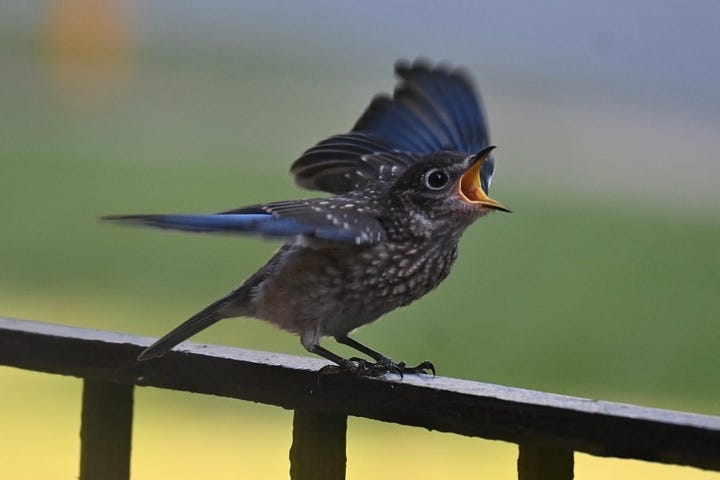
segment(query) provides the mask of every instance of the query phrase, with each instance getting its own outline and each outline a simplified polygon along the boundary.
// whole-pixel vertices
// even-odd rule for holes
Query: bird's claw
[[[353,357],[337,365],[329,365],[322,367],[318,373],[321,375],[330,374],[344,373],[357,376],[378,377],[382,376],[387,373],[399,374],[402,379],[405,374],[428,374],[431,372],[434,377],[436,373],[435,368],[431,362],[427,361],[422,362],[414,367],[409,367],[403,362],[395,362],[388,358],[384,358],[377,362],[372,362],[362,358],[357,357]]]
[[[436,376],[436,371],[433,363],[429,361],[424,361],[414,367],[406,367],[403,362],[401,362],[404,368],[404,373],[413,374],[428,374],[431,372],[433,376]]]

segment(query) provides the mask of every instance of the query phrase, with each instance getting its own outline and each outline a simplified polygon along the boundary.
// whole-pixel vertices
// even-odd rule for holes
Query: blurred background
[[[487,217],[466,232],[454,273],[435,293],[356,333],[358,339],[409,363],[432,358],[440,374],[573,395],[720,415],[720,301],[720,90],[720,4],[713,1],[516,1],[281,2],[206,0],[202,2],[69,0],[0,2],[0,207],[0,315],[153,336],[159,336],[242,281],[262,264],[279,245],[250,238],[199,236],[115,227],[96,220],[105,213],[212,212],[253,203],[314,195],[297,189],[287,173],[290,162],[317,141],[350,128],[374,94],[394,88],[393,61],[421,56],[467,67],[483,93],[498,164],[492,195],[517,213]],[[184,393],[137,389],[132,478],[287,478],[291,413],[277,408]],[[75,478],[78,472],[80,381],[0,368],[0,478]],[[348,478],[514,478],[516,446],[351,418],[349,427]],[[196,337],[196,341],[306,355],[297,338],[253,320],[228,320]],[[577,455],[577,478],[720,479],[720,473]]]

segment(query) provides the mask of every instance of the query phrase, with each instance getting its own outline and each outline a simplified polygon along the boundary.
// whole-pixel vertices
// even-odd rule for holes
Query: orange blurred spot
[[[131,33],[128,10],[128,2],[100,0],[55,0],[49,6],[49,12],[46,30],[47,53],[51,69],[50,79],[54,89],[62,97],[81,104],[102,102],[115,94],[128,81],[131,58]]]

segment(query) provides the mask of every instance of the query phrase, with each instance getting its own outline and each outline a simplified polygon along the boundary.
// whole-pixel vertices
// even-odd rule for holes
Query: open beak
[[[489,154],[495,147],[491,146],[483,150],[477,154],[475,163],[463,174],[459,183],[459,193],[462,199],[466,202],[475,205],[480,205],[487,208],[508,212],[513,211],[499,202],[487,196],[486,192],[482,189],[481,174],[481,169]]]

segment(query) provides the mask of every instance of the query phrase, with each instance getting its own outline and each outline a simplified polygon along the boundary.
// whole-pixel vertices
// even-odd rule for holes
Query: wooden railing
[[[630,458],[720,470],[720,418],[546,393],[443,377],[387,375],[383,378],[364,378],[345,375],[318,375],[317,370],[327,362],[317,359],[189,343],[157,360],[139,363],[134,359],[152,340],[130,335],[27,321],[0,318],[0,365],[83,378],[80,479],[129,479],[133,412],[133,390],[136,385],[210,394],[280,406],[294,411],[290,472],[292,480],[345,478],[346,457],[346,422],[349,415],[478,437],[508,441],[519,445],[518,478],[563,480],[573,478],[573,452],[577,451],[599,456]]]

